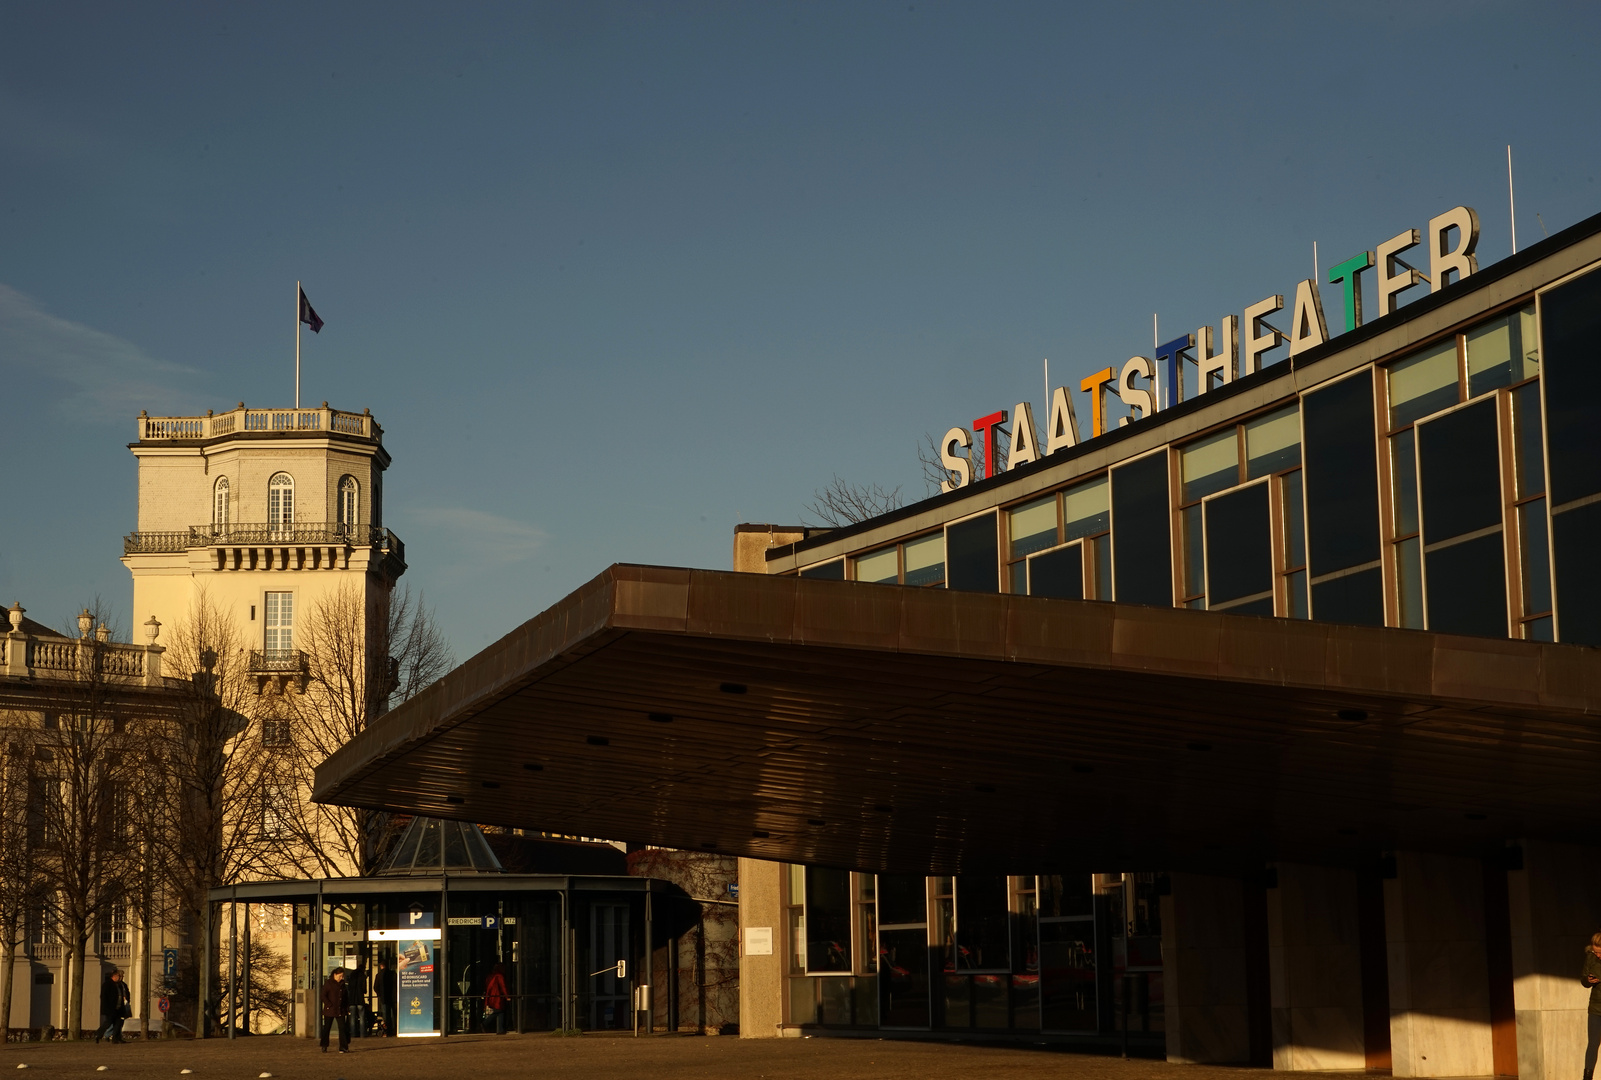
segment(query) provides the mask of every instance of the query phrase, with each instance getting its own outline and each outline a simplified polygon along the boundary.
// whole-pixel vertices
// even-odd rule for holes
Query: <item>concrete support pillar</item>
[[[1272,1057],[1275,1070],[1357,1070],[1365,1068],[1358,889],[1355,870],[1282,863],[1277,865],[1277,884],[1267,890],[1267,920],[1271,989]]]
[[[1175,872],[1170,878],[1171,894],[1162,898],[1164,1016],[1168,1062],[1175,1063],[1244,1063],[1251,1059],[1250,999],[1246,942],[1244,883],[1237,879]]]
[[[1399,852],[1395,854],[1396,876],[1384,883],[1386,941],[1391,1017],[1392,1073],[1393,1077],[1484,1076],[1494,1072],[1485,934],[1483,865],[1479,860],[1421,852]]]
[[[740,1037],[779,1037],[783,1020],[782,1008],[786,995],[785,911],[783,889],[783,864],[768,861],[739,858],[739,901],[740,959],[739,963]]]
[[[1521,1080],[1571,1080],[1582,1073],[1589,993],[1578,981],[1582,955],[1592,933],[1601,928],[1601,856],[1595,849],[1528,840],[1522,844],[1522,868],[1508,871],[1508,883],[1518,1070]]]

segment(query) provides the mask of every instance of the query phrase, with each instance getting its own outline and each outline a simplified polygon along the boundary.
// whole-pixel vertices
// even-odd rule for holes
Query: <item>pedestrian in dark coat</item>
[[[101,1027],[96,1034],[96,1043],[108,1034],[113,1043],[123,1043],[123,1024],[131,1015],[131,997],[129,989],[123,980],[121,971],[114,969],[104,980],[101,989]]]
[[[375,986],[385,1037],[395,1036],[396,1014],[398,999],[398,989],[397,976],[387,958],[379,958],[378,969],[375,979]]]
[[[350,1038],[349,1022],[350,1000],[349,989],[345,983],[345,969],[336,967],[321,988],[321,1011],[322,1015],[319,1044],[324,1053],[328,1050],[330,1030],[333,1024],[337,1022],[339,1031],[339,1053],[348,1053]]]
[[[1587,1048],[1584,1061],[1584,1080],[1593,1080],[1597,1060],[1598,1050],[1601,1046],[1601,931],[1593,934],[1589,944],[1584,951],[1581,972],[1581,983],[1591,990],[1588,1004],[1587,1029]]]

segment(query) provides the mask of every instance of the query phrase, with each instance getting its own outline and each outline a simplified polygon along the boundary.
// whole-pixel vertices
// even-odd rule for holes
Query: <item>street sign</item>
[[[499,916],[495,915],[486,915],[482,917],[482,928],[487,929],[497,929],[499,926]]]
[[[163,996],[158,999],[158,1009],[164,1014],[170,1010],[170,998]]]
[[[730,898],[737,900],[739,896],[739,885],[736,883],[727,883],[727,891]]]
[[[178,967],[178,949],[169,947],[163,949],[163,975],[167,977],[176,976]]]

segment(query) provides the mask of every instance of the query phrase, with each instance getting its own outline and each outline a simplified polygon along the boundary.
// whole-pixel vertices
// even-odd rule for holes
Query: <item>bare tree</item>
[[[307,868],[328,876],[363,872],[371,863],[381,820],[368,811],[309,802],[313,767],[366,729],[374,719],[437,680],[453,665],[451,653],[429,610],[407,590],[372,594],[350,582],[311,606],[299,635],[308,659],[304,693],[283,695],[278,704],[291,722],[287,736],[291,744],[282,776],[293,779],[303,797],[287,803],[275,826],[291,839]]]
[[[28,796],[34,756],[30,730],[23,728],[18,714],[8,714],[0,725],[0,966],[0,1042],[8,1033],[14,994],[14,970],[19,950],[23,946],[28,914],[38,906],[40,895],[40,883],[35,860],[36,847],[29,836]]]
[[[57,935],[68,954],[67,1033],[72,1040],[81,1034],[85,958],[90,935],[127,900],[127,882],[139,873],[141,850],[130,824],[132,801],[150,775],[144,750],[158,724],[159,704],[141,701],[120,677],[117,653],[109,648],[109,634],[102,623],[98,632],[86,630],[79,639],[63,641],[57,648],[71,651],[71,675],[54,690],[43,728],[35,734],[35,755],[42,760],[32,779],[29,810],[39,818],[37,863],[47,889],[46,902]],[[99,623],[98,612],[86,610],[79,625],[91,627]]]
[[[219,955],[215,928],[208,940],[202,940],[208,894],[214,889],[295,867],[264,831],[260,798],[263,778],[272,775],[271,738],[254,719],[259,700],[231,614],[218,609],[202,591],[182,624],[173,630],[164,659],[166,669],[183,680],[176,689],[173,720],[161,728],[156,742],[165,767],[158,820],[148,822],[153,831],[148,850],[159,855],[160,876],[196,941],[192,959],[198,971],[215,973]],[[153,907],[154,888],[140,893],[141,907]],[[200,995],[214,980],[199,979]],[[205,1016],[205,1001],[198,1000],[197,1016]]]
[[[802,512],[802,523],[807,526],[835,528],[869,519],[898,508],[903,504],[900,485],[888,490],[876,484],[866,485],[848,483],[835,473],[830,484],[814,492],[813,500],[804,506]]]

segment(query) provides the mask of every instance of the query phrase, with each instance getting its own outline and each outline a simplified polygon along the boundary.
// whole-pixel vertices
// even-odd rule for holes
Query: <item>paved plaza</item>
[[[543,1035],[457,1037],[419,1041],[358,1040],[349,1054],[321,1053],[313,1040],[272,1037],[226,1040],[107,1044],[8,1044],[0,1054],[0,1068],[22,1080],[180,1080],[182,1069],[193,1070],[184,1080],[254,1080],[268,1071],[278,1080],[430,1080],[447,1077],[528,1077],[581,1080],[620,1077],[683,1080],[710,1078],[737,1080],[893,1080],[929,1077],[1024,1077],[1058,1080],[1267,1080],[1270,1070],[1179,1065],[1027,1046],[844,1038],[743,1040],[731,1037],[590,1035],[568,1038]],[[14,1072],[19,1064],[28,1064],[29,1072]]]

